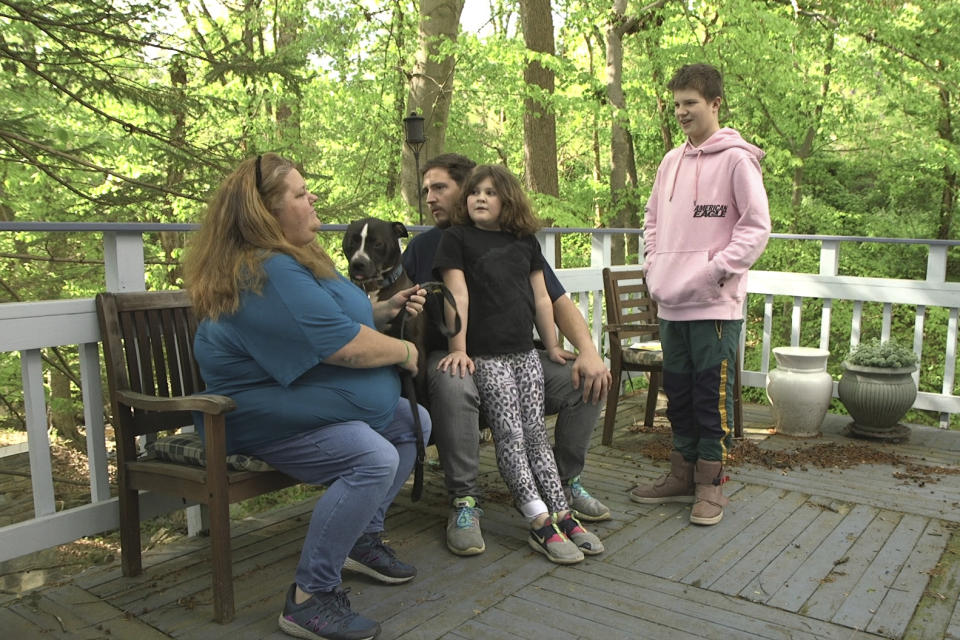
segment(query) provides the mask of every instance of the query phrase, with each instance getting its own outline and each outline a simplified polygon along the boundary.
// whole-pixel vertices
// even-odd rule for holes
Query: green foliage
[[[918,359],[915,353],[909,348],[901,345],[893,340],[881,341],[877,339],[872,339],[858,345],[852,349],[846,361],[853,365],[882,368],[902,368],[916,365]]]
[[[515,1],[494,1],[491,34],[462,33],[439,49],[457,59],[445,148],[524,173],[523,99],[534,96],[557,114],[559,198],[532,194],[540,216],[560,226],[596,228],[612,221],[610,128],[616,112],[631,135],[636,184],[621,200],[642,211],[664,151],[682,141],[665,84],[678,64],[709,61],[724,71],[726,94],[720,120],[766,150],[762,165],[776,233],[915,238],[957,238],[956,209],[960,148],[950,125],[959,119],[960,44],[949,25],[960,23],[960,1],[867,2],[824,0],[811,7],[785,2],[714,0],[626,5],[636,28],[623,35],[623,111],[612,108],[606,58],[612,12],[609,0],[554,0],[557,55],[532,54],[524,47]],[[417,211],[398,196],[403,117],[418,44],[419,3],[408,0],[342,3],[336,0],[183,3],[111,2],[107,0],[18,0],[0,18],[0,220],[199,222],[207,197],[238,159],[267,150],[278,150],[300,161],[324,223],[342,223],[367,214],[417,224]],[[102,244],[93,234],[0,233],[0,302],[91,296],[103,287]],[[927,266],[923,247],[846,244],[840,258],[840,274],[922,279]],[[181,287],[180,264],[189,233],[146,237],[147,287]],[[940,389],[949,320],[940,308],[927,311],[920,388]],[[755,268],[813,273],[820,269],[817,243],[773,240]],[[833,304],[832,361],[850,344],[851,305]],[[522,68],[535,58],[557,74],[552,96],[525,85]],[[585,235],[562,240],[562,265],[588,265],[591,245]],[[774,342],[789,344],[792,300],[774,297]],[[818,344],[822,306],[812,301],[802,308],[801,343]],[[747,344],[761,340],[764,300],[750,300]],[[19,375],[16,355],[0,358],[0,388]],[[949,250],[947,279],[960,282],[960,249]],[[22,401],[12,396],[0,419],[16,425]],[[901,335],[913,330],[913,311],[896,310]],[[863,332],[876,335],[881,328],[865,306]],[[343,267],[336,239],[324,234],[321,241]]]

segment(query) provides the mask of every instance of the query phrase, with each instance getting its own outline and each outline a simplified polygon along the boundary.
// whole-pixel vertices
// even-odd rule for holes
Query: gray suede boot
[[[700,459],[696,462],[694,476],[696,501],[691,511],[690,522],[695,524],[706,525],[713,525],[719,522],[723,516],[723,507],[727,505],[730,500],[722,494],[722,485],[727,479],[723,474],[723,466],[721,461],[708,461]]]
[[[686,461],[679,451],[672,451],[670,455],[671,469],[667,474],[658,479],[651,485],[645,485],[637,486],[629,492],[631,500],[638,503],[653,504],[660,504],[673,502],[682,503],[693,503],[695,498],[694,481],[694,463]]]

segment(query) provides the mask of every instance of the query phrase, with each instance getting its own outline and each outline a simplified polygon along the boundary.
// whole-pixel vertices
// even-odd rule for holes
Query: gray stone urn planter
[[[911,374],[917,369],[916,365],[893,368],[862,366],[843,361],[844,370],[838,385],[838,397],[853,419],[850,430],[853,435],[875,438],[901,440],[909,436],[909,428],[898,423],[912,406],[917,396],[917,387]]]

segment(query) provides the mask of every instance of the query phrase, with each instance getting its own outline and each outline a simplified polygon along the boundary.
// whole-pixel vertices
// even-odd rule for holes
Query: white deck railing
[[[104,423],[104,401],[98,348],[99,330],[92,298],[0,304],[0,351],[20,354],[34,509],[34,518],[0,528],[0,561],[119,527],[116,499],[110,497]],[[764,388],[773,346],[774,323],[787,321],[775,312],[775,296],[790,297],[790,344],[799,345],[804,302],[822,302],[818,346],[828,348],[835,304],[840,301],[851,301],[853,308],[849,343],[856,344],[861,340],[865,304],[881,304],[881,338],[896,337],[923,352],[926,320],[932,308],[945,309],[947,316],[946,336],[934,342],[944,345],[941,389],[922,389],[913,408],[938,412],[940,427],[948,427],[951,414],[960,414],[960,398],[954,393],[960,284],[946,282],[948,251],[960,241],[946,241],[774,235],[770,242],[820,242],[819,273],[750,272],[749,295],[763,299],[762,341],[745,345],[748,352],[760,351],[760,369],[743,371],[744,385]],[[81,383],[90,473],[90,504],[61,511],[56,511],[48,429],[45,377],[40,350],[61,345],[79,346]],[[191,231],[196,225],[44,223],[0,223],[0,233],[99,233],[103,235],[105,289],[112,291],[144,290],[143,234],[161,231]],[[579,233],[591,235],[590,267],[558,269],[559,277],[583,313],[601,353],[606,353],[601,269],[610,263],[612,238],[619,234],[638,235],[636,230],[546,229],[540,236],[548,260],[561,234]],[[927,248],[927,267],[924,281],[837,275],[840,252],[845,243],[916,244]],[[143,518],[184,506],[178,501],[153,495],[144,497]],[[914,321],[911,336],[894,330],[894,311],[902,306],[910,307]],[[330,225],[324,232],[341,234],[345,225]]]

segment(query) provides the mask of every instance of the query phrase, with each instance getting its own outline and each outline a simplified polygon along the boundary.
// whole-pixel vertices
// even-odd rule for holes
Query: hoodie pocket
[[[651,296],[660,304],[667,306],[683,306],[703,302],[713,302],[722,297],[723,291],[709,262],[707,251],[692,251],[686,252],[658,253],[652,262],[647,281]]]

